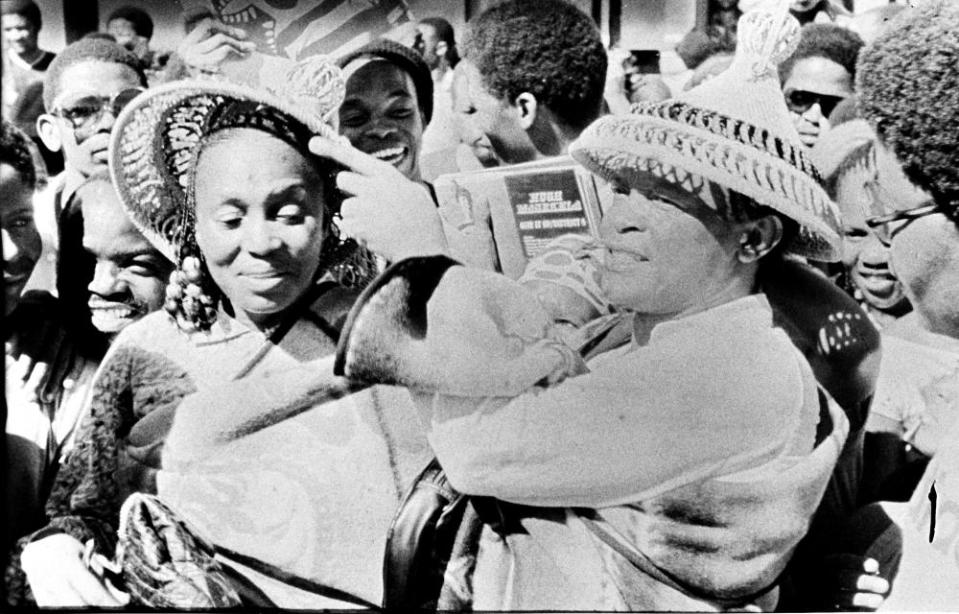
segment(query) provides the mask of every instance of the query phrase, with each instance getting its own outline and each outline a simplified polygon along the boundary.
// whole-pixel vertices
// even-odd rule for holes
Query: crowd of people
[[[181,44],[170,57],[150,50],[153,22],[142,9],[121,7],[94,32],[53,54],[38,47],[41,12],[31,0],[3,0],[4,59],[0,175],[5,334],[4,595],[8,607],[685,611],[794,611],[959,608],[959,453],[949,443],[959,432],[959,7],[949,0],[923,0],[856,13],[831,0],[729,1],[675,50],[689,69],[679,87],[636,67],[622,50],[606,48],[594,20],[566,0],[502,0],[469,20],[464,36],[438,15],[335,56],[308,54],[283,64],[282,87],[237,77],[230,67],[259,53],[246,30],[208,15],[189,15]],[[594,233],[558,237],[515,280],[500,272],[493,244],[477,258],[476,243],[501,222],[479,207],[464,224],[440,207],[433,180],[442,175],[559,161],[581,165],[609,195]]]

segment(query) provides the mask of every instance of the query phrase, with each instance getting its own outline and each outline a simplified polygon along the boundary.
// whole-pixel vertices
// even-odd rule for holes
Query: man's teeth
[[[396,157],[402,155],[405,151],[405,147],[402,146],[398,147],[385,149],[370,153],[372,156],[376,158],[381,160],[385,160]]]

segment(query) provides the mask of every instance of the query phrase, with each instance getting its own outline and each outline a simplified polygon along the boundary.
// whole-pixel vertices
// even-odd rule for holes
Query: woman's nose
[[[243,239],[243,247],[249,253],[256,255],[266,255],[278,249],[281,243],[278,237],[276,236],[271,223],[265,220],[251,220],[247,223]]]

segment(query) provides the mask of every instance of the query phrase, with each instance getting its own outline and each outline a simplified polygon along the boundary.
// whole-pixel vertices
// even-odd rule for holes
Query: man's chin
[[[91,317],[91,321],[94,327],[101,332],[108,335],[115,335],[131,324],[140,319],[142,315],[138,313],[130,316],[120,316],[107,313],[100,313],[94,312]]]

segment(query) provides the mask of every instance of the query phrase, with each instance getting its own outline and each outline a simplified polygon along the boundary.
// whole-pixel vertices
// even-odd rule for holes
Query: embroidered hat
[[[133,223],[154,246],[173,262],[178,262],[178,250],[186,233],[191,233],[191,206],[192,175],[202,142],[207,135],[226,128],[252,127],[271,133],[300,149],[305,149],[311,136],[316,134],[342,141],[330,123],[344,97],[345,87],[340,70],[324,57],[316,56],[292,65],[284,81],[285,89],[281,92],[239,84],[220,78],[172,82],[148,90],[133,100],[116,119],[109,146],[109,169],[123,206]]]
[[[738,25],[739,44],[732,64],[728,70],[669,101],[633,105],[631,114],[603,117],[588,127],[569,149],[573,158],[601,177],[627,179],[631,173],[651,173],[677,184],[719,210],[721,206],[714,197],[716,187],[743,195],[760,205],[769,207],[800,224],[799,234],[788,247],[794,253],[818,260],[835,261],[839,254],[839,212],[821,185],[821,178],[796,132],[781,92],[777,66],[794,51],[799,37],[799,23],[788,13],[788,1],[744,14]]]

